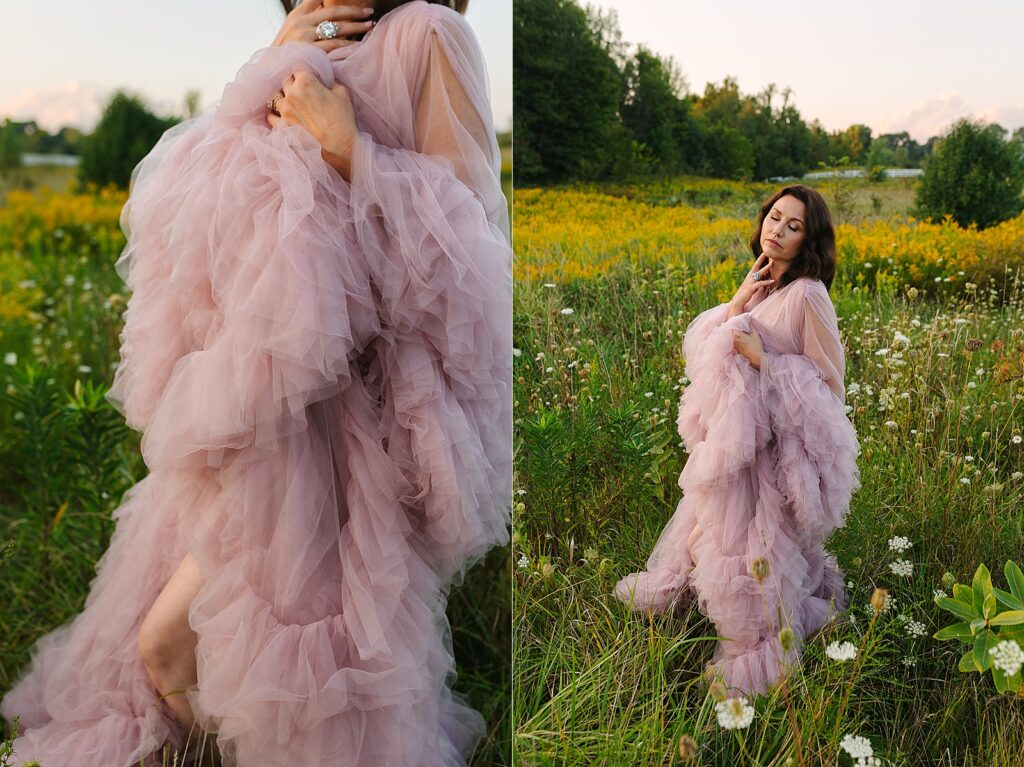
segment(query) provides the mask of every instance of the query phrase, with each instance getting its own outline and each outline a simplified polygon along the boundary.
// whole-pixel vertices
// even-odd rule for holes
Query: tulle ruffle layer
[[[678,481],[684,495],[654,547],[643,572],[628,575],[615,586],[615,595],[636,610],[660,612],[696,603],[724,639],[716,647],[708,672],[721,674],[726,685],[748,694],[763,693],[799,661],[803,641],[847,605],[836,558],[823,550],[823,541],[844,522],[852,493],[861,485],[856,460],[859,450],[855,432],[839,399],[833,394],[811,360],[801,354],[766,354],[759,371],[733,349],[732,330],[750,331],[749,313],[726,320],[728,305],[719,305],[694,318],[684,338],[684,353],[689,384],[681,399],[677,424],[689,454]],[[750,567],[759,556],[767,560],[770,574],[759,584]],[[783,625],[794,630],[794,644],[786,654],[776,638]]]
[[[122,359],[108,398],[143,435],[142,450],[151,474],[131,490],[115,514],[118,526],[82,614],[34,647],[31,669],[3,701],[4,716],[22,715],[17,755],[47,765],[126,766],[183,736],[160,703],[138,654],[137,635],[142,619],[186,551],[198,559],[205,581],[188,614],[197,637],[198,684],[187,691],[200,726],[216,734],[225,765],[344,765],[404,767],[462,766],[483,730],[483,718],[450,689],[455,667],[445,611],[448,588],[490,548],[506,542],[511,488],[511,255],[504,235],[448,163],[417,152],[381,146],[365,132],[357,141],[351,185],[324,163],[319,146],[297,126],[271,131],[264,125],[265,101],[295,68],[308,68],[328,87],[335,81],[329,58],[313,47],[297,45],[263,51],[241,70],[216,111],[170,130],[135,171],[130,201],[122,217],[129,243],[116,267],[132,288],[122,339]]]

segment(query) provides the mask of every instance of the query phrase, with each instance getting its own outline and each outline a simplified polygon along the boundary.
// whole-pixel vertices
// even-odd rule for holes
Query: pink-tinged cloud
[[[43,91],[24,91],[0,106],[0,115],[16,120],[35,120],[41,127],[52,132],[64,126],[74,126],[88,132],[94,127],[110,94],[109,89],[94,84],[71,81],[61,86]]]
[[[941,135],[953,122],[960,118],[972,115],[972,110],[959,93],[952,92],[918,101],[905,110],[880,121],[875,132],[879,134],[907,131],[914,140],[923,143],[933,136]]]
[[[985,122],[995,122],[1012,132],[1016,128],[1024,125],[1024,102],[1015,106],[1007,105],[995,106],[982,110],[971,108],[959,93],[951,92],[916,102],[904,111],[879,121],[875,131],[876,134],[906,131],[916,140],[922,143],[931,137],[941,135],[957,120],[964,117]]]
[[[994,122],[1005,128],[1011,133],[1018,128],[1024,126],[1024,101],[1016,105],[999,106],[991,108],[982,113],[982,117],[987,121]]]

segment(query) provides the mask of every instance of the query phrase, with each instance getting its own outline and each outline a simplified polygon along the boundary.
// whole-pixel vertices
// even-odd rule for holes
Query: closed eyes
[[[795,232],[799,232],[799,227],[793,226],[792,223],[789,227],[791,231]],[[778,216],[774,216],[769,217],[773,220],[776,221],[780,220]]]

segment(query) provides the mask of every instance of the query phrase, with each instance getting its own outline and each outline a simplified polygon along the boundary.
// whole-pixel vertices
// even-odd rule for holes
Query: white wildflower
[[[5,364],[13,366],[17,364],[17,352],[9,352],[4,355],[4,360]]]
[[[575,311],[571,308],[566,307],[560,310],[560,314],[565,315],[572,315]]]
[[[526,569],[529,565],[529,561],[526,555],[522,554],[517,562],[518,566],[522,569]]]
[[[1002,640],[994,647],[989,650],[993,665],[1003,671],[1008,677],[1018,673],[1024,663],[1024,651],[1016,641],[1010,640]]]
[[[827,656],[832,659],[838,661],[845,661],[854,659],[857,653],[857,649],[855,645],[848,641],[841,642],[833,641],[827,646],[825,651]]]
[[[891,551],[903,552],[909,549],[912,545],[908,538],[904,536],[896,536],[888,540],[888,545]]]
[[[1015,435],[1011,438],[1011,442],[1014,444],[1019,444],[1023,441],[1021,435]]]
[[[908,560],[897,560],[897,561],[890,563],[890,569],[894,574],[902,576],[908,576],[912,574],[913,570],[913,564]]]
[[[716,704],[716,712],[719,725],[726,729],[742,729],[747,727],[751,724],[754,714],[754,709],[743,697],[732,697]]]
[[[853,759],[859,759],[873,756],[873,749],[868,739],[862,736],[847,734],[840,740],[840,745]]]
[[[905,627],[909,636],[925,636],[927,633],[927,627],[922,623],[915,620],[909,620]]]

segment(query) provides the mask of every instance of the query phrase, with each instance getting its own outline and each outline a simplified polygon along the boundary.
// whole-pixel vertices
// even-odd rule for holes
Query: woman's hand
[[[770,277],[757,280],[752,279],[753,272],[761,271],[762,278],[768,276],[768,268],[774,263],[764,252],[756,259],[750,272],[744,278],[730,302],[730,306],[727,315],[728,319],[743,312],[743,308],[750,298],[760,291],[769,287],[776,281]]]
[[[323,7],[323,0],[303,0],[289,13],[271,46],[281,46],[294,41],[300,41],[312,44],[327,52],[352,43],[349,37],[369,31],[375,22],[366,19],[373,14],[373,8],[353,5],[335,5],[328,7]],[[325,21],[334,21],[338,27],[338,35],[333,39],[317,40],[316,26]]]
[[[739,330],[732,330],[733,346],[736,352],[748,359],[754,368],[759,370],[761,365],[763,350],[763,346],[759,335],[753,327],[749,333]]]
[[[346,88],[338,83],[328,90],[312,73],[301,70],[290,75],[282,90],[283,96],[279,94],[274,101],[279,116],[268,110],[267,119],[272,129],[288,125],[297,124],[303,126],[321,146],[324,159],[347,180],[351,180],[351,161],[354,144],[358,131],[351,99]]]

